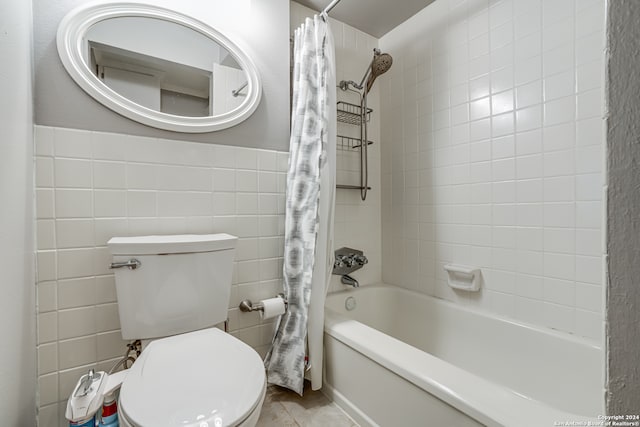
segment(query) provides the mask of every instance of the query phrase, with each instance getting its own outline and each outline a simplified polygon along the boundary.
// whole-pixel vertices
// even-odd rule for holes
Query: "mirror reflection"
[[[247,75],[230,52],[210,38],[188,27],[173,22],[146,17],[128,16],[102,20],[91,26],[83,38],[83,45],[86,56],[83,60],[92,73],[111,89],[131,101],[152,110],[177,116],[194,117],[216,116],[230,112],[245,102]]]

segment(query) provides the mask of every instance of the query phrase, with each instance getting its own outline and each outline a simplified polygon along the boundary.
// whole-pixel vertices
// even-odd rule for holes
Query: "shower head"
[[[371,89],[376,78],[380,75],[386,72],[391,68],[393,61],[391,55],[377,51],[374,56],[373,60],[370,67],[371,71],[368,77],[366,85],[366,92],[368,93]]]
[[[339,83],[338,87],[343,90],[348,90],[349,86],[352,86],[357,89],[360,90],[364,89],[364,84],[366,79],[366,94],[370,91],[376,78],[390,69],[393,62],[392,56],[386,53],[381,53],[380,49],[374,48],[374,56],[362,79],[359,84],[352,80],[347,81],[343,80]]]

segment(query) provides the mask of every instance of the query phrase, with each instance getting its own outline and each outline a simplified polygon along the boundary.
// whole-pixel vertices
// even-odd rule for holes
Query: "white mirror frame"
[[[261,80],[255,64],[243,50],[218,31],[197,20],[174,11],[146,4],[132,3],[92,3],[74,9],[64,17],[58,28],[57,37],[57,47],[60,59],[68,73],[81,88],[99,102],[114,111],[128,118],[152,127],[178,132],[195,133],[202,133],[220,130],[234,126],[248,118],[256,110],[261,98]],[[247,74],[247,95],[243,103],[232,111],[219,115],[203,117],[190,117],[167,114],[144,107],[124,97],[107,86],[90,71],[84,59],[83,45],[82,40],[92,25],[107,19],[130,16],[155,18],[185,26],[206,36],[219,44],[229,52]]]

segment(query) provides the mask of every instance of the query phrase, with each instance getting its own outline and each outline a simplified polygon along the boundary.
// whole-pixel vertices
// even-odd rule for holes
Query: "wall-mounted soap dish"
[[[479,268],[462,265],[452,264],[445,264],[444,268],[448,275],[448,283],[452,288],[467,291],[479,291],[481,280],[481,272]]]

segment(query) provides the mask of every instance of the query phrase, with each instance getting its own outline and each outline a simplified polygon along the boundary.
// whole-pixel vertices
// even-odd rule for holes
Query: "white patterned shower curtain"
[[[295,33],[294,52],[292,123],[286,197],[284,263],[283,270],[285,295],[288,301],[288,309],[281,317],[272,345],[265,359],[268,382],[288,388],[302,395],[304,384],[305,370],[307,366],[314,391],[322,387],[324,304],[333,264],[333,225],[335,198],[336,119],[335,102],[336,98],[334,42],[326,16],[309,17]]]

